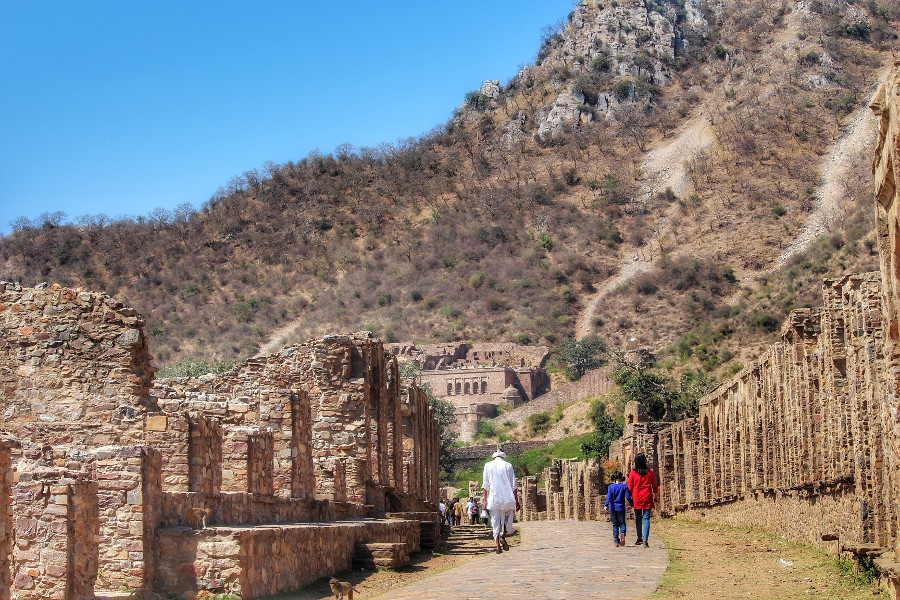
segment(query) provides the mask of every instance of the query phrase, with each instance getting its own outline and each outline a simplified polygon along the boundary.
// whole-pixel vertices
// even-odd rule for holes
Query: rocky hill
[[[896,43],[897,0],[862,4],[833,0],[803,2],[603,0],[582,2],[541,40],[535,61],[504,86],[495,80],[468,94],[454,117],[423,137],[374,148],[342,148],[238,175],[197,212],[185,207],[137,218],[84,217],[69,225],[61,214],[16,222],[16,231],[0,241],[0,277],[32,285],[47,280],[109,292],[145,314],[161,366],[193,358],[220,363],[335,330],[371,330],[389,341],[429,343],[463,340],[552,344],[576,334],[597,333],[617,343],[650,345],[673,364],[701,364],[710,371],[734,369],[741,357],[769,339],[788,310],[816,300],[817,281],[825,275],[874,268],[876,258],[869,220],[868,159],[854,148],[869,143],[864,130],[855,145],[835,159],[831,149],[866,112],[867,96]],[[829,213],[819,210],[828,182],[833,207]],[[839,180],[828,174],[840,166]]]

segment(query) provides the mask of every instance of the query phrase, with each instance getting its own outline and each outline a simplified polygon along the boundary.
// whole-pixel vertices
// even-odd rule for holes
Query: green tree
[[[455,462],[451,453],[451,448],[459,435],[449,429],[456,421],[453,404],[450,402],[434,395],[429,385],[425,385],[423,388],[428,398],[435,417],[439,424],[439,465],[441,471],[448,474],[452,473]]]
[[[567,376],[572,380],[579,380],[588,370],[602,366],[606,361],[605,354],[607,350],[606,342],[597,336],[589,336],[580,341],[572,339],[565,340],[558,346],[556,359],[559,365],[564,366]]]
[[[595,431],[587,441],[582,442],[581,447],[582,452],[587,456],[607,456],[610,444],[621,437],[623,432],[623,427],[607,414],[605,404],[601,401],[597,400],[592,403],[588,416],[595,427]]]
[[[641,403],[649,418],[656,421],[671,420],[671,405],[678,395],[668,387],[670,380],[663,375],[652,372],[648,369],[624,364],[617,368],[613,375],[615,383],[620,386],[620,390],[627,401],[636,401]]]
[[[695,371],[686,371],[680,376],[675,398],[672,403],[673,420],[679,420],[699,416],[699,400],[714,389],[718,383],[702,369]]]
[[[401,377],[411,380],[418,385],[421,383],[421,366],[417,361],[413,360],[405,361],[399,363],[399,369]]]

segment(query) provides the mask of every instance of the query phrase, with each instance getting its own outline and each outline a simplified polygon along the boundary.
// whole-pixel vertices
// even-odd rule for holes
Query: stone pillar
[[[12,553],[13,537],[11,514],[11,493],[12,473],[10,457],[10,443],[0,439],[0,600],[9,600],[12,581],[10,558]]]
[[[347,502],[348,497],[347,492],[347,476],[344,461],[340,459],[335,459],[333,466],[333,471],[334,491],[333,498],[334,502]]]
[[[389,362],[387,389],[387,412],[388,460],[390,468],[390,484],[394,489],[402,491],[404,487],[403,477],[404,473],[403,462],[403,445],[402,438],[401,393],[399,368],[396,360],[392,358]]]
[[[369,480],[369,471],[368,464],[363,458],[357,457],[347,457],[341,460],[341,462],[345,469],[346,479],[346,500],[354,503],[367,504],[367,487],[366,485]]]
[[[94,585],[97,574],[97,484],[59,476],[56,472],[37,472],[23,471],[17,484],[13,488],[14,501],[12,511],[15,524],[16,549],[13,559],[13,597],[19,600],[88,600],[94,598]]]
[[[141,447],[108,447],[93,451],[94,469],[98,483],[97,498],[99,509],[99,535],[103,541],[100,548],[99,566],[103,573],[103,578],[100,584],[105,590],[117,590],[123,587],[138,588],[152,581],[155,537],[154,530],[156,526],[161,502],[160,479],[160,454],[153,449]]]
[[[69,553],[67,567],[68,578],[66,598],[73,600],[93,600],[99,565],[99,523],[98,482],[73,482],[69,487],[69,508],[68,537]],[[46,566],[44,571],[49,571],[52,567]]]
[[[160,450],[162,458],[162,482],[165,490],[172,492],[190,492],[189,480],[190,476],[190,422],[186,413],[161,412],[147,415],[145,427],[146,442],[149,446]]]
[[[295,390],[291,396],[292,417],[291,415],[292,436],[290,451],[291,469],[290,488],[292,497],[307,499],[314,499],[316,484],[312,448],[312,418],[309,395],[305,390]],[[276,487],[283,485],[282,480],[277,480]]]
[[[199,415],[190,417],[189,430],[189,491],[210,495],[216,495],[220,493],[222,485],[222,456],[223,438],[221,426],[212,419]]]
[[[223,432],[223,437],[221,455],[221,471],[222,475],[221,492],[249,492],[249,440],[255,429],[251,427],[231,427]]]
[[[259,431],[251,434],[248,439],[248,491],[255,494],[274,495],[274,437],[271,431]]]

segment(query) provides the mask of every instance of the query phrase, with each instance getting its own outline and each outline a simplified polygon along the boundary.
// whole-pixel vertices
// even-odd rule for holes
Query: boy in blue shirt
[[[624,482],[626,477],[620,472],[616,472],[611,478],[611,482],[608,488],[605,505],[605,510],[609,513],[613,528],[613,536],[616,547],[625,546],[626,528],[626,500],[630,499],[630,493],[627,486]]]

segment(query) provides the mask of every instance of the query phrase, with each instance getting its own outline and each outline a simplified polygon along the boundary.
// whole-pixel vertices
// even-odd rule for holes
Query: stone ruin
[[[603,499],[601,494],[605,494],[606,486],[602,484],[603,472],[599,459],[593,458],[583,461],[572,459],[554,459],[551,466],[543,471],[544,490],[539,490],[536,476],[525,476],[520,481],[520,509],[515,516],[520,520],[525,521],[554,520],[598,520],[603,518]]]
[[[410,344],[388,344],[385,349],[402,359],[419,363],[422,384],[429,386],[435,395],[454,404],[456,422],[453,426],[461,441],[472,441],[478,431],[479,421],[496,417],[499,406],[506,405],[515,408],[534,399],[546,390],[549,381],[544,365],[549,354],[549,348],[542,346],[524,346],[513,343],[458,343],[426,345],[420,347]]]
[[[200,590],[254,597],[293,588],[350,567],[355,555],[375,547],[402,560],[408,553],[438,542],[438,426],[423,390],[401,383],[396,361],[385,353],[381,343],[366,334],[326,337],[250,360],[226,374],[156,380],[141,317],[107,295],[44,285],[31,289],[0,282],[0,411],[3,415],[0,448],[0,599],[89,599],[126,588],[149,588],[189,597]],[[191,529],[191,508],[209,510],[206,529]]]
[[[900,202],[897,191],[900,171],[900,65],[897,61],[871,107],[882,120],[874,165],[876,222],[881,264],[880,272],[848,275],[824,281],[822,308],[794,310],[782,328],[781,339],[754,362],[700,401],[698,417],[672,423],[649,422],[638,404],[627,406],[624,437],[610,447],[610,464],[630,465],[636,452],[646,453],[661,482],[659,512],[717,524],[768,529],[797,542],[873,559],[875,568],[894,599],[900,596],[900,376]],[[524,518],[542,518],[544,505],[527,477],[523,486],[528,507]],[[585,486],[578,478],[561,482],[562,498],[577,498]],[[558,505],[549,492],[556,480],[549,479],[544,501],[547,507]]]

